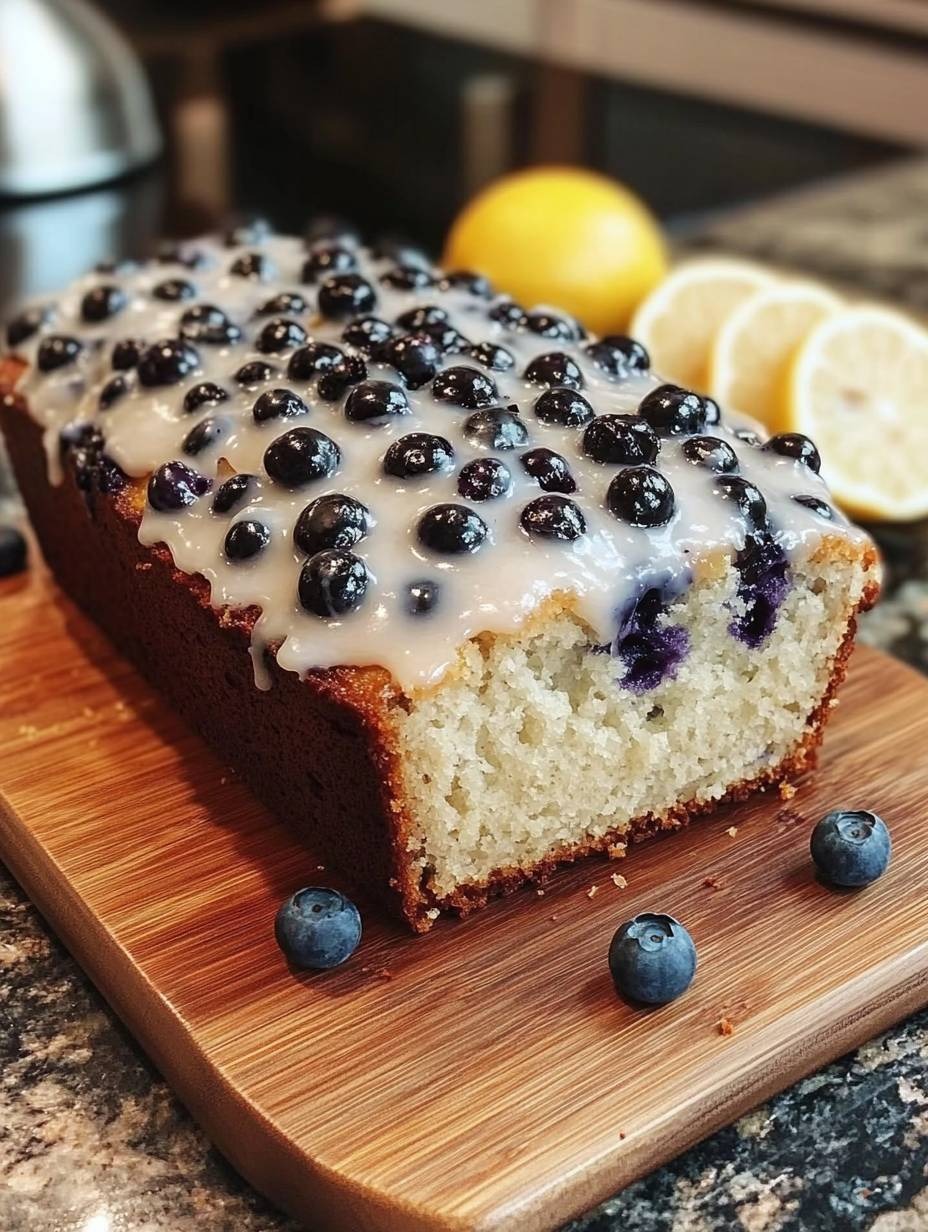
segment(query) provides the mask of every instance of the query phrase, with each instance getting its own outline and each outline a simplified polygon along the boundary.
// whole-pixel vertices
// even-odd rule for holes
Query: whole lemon
[[[666,273],[667,257],[663,236],[655,219],[639,199],[616,182],[592,172],[565,167],[538,167],[508,175],[485,188],[464,208],[450,229],[443,259],[448,269],[472,269],[489,277],[499,291],[508,293],[527,307],[543,304],[565,308],[598,334],[623,330],[636,306]]]

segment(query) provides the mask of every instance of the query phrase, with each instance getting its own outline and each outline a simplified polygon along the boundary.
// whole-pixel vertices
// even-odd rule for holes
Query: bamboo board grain
[[[356,958],[337,971],[314,976],[290,972],[275,948],[271,925],[278,901],[301,883],[338,883],[264,811],[38,570],[0,585],[0,787],[0,854],[222,1151],[259,1189],[318,1229],[426,1232],[550,1229],[660,1163],[763,1098],[928,1001],[928,681],[874,651],[857,650],[820,766],[789,803],[770,795],[723,811],[684,834],[641,846],[619,865],[589,860],[555,877],[541,897],[529,888],[464,922],[442,922],[426,937],[409,937],[361,899],[366,934]],[[604,958],[610,935],[622,918],[649,907],[684,918],[700,947],[697,980],[680,1003],[651,1012],[629,1009],[612,992]],[[862,893],[832,892],[814,881],[807,856],[808,827],[824,810],[841,804],[876,808],[894,829],[895,859],[885,879]],[[609,878],[618,869],[628,880],[620,891]]]

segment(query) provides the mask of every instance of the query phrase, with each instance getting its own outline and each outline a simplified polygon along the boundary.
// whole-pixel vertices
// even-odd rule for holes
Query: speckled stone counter
[[[0,1232],[295,1232],[295,1227],[253,1192],[212,1149],[15,886],[0,870]],[[928,1227],[928,1024],[927,1011],[794,1087],[571,1225],[570,1232],[857,1232],[911,1232]],[[699,241],[813,271],[928,311],[928,163],[923,161],[785,200],[722,221]],[[881,536],[891,569],[891,594],[865,624],[863,636],[928,669],[928,536],[915,529]]]

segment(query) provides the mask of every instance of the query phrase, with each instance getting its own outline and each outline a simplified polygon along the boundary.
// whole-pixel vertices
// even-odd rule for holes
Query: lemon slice
[[[900,313],[874,305],[860,305],[839,310],[812,329],[797,352],[784,380],[777,428],[805,433],[818,443],[823,456],[823,474],[837,501],[855,517],[885,521],[910,521],[928,516],[928,331]]]
[[[709,386],[711,394],[729,409],[740,411],[769,426],[775,419],[784,372],[795,350],[812,328],[842,305],[839,297],[813,282],[785,281],[759,291],[747,298],[728,315],[715,337],[709,360]]]
[[[776,276],[749,262],[727,258],[705,258],[681,265],[656,287],[638,308],[631,322],[630,333],[647,347],[655,370],[665,377],[689,388],[707,389],[708,361],[713,339],[726,318],[744,301],[758,291],[775,284]]]

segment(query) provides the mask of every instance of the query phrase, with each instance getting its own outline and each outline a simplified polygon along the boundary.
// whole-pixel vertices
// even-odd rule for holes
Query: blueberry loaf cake
[[[420,253],[395,244],[363,249],[351,233],[282,237],[256,222],[142,262],[100,266],[53,301],[30,304],[7,325],[8,354],[0,366],[3,430],[43,551],[60,583],[266,802],[333,864],[386,900],[418,931],[447,909],[462,912],[586,852],[623,853],[628,843],[809,768],[851,647],[856,613],[876,597],[877,562],[871,543],[830,504],[814,443],[799,435],[764,437],[710,399],[659,380],[642,346],[623,336],[593,338],[564,314],[499,297],[478,273],[437,271]]]

